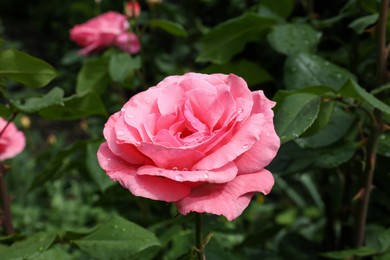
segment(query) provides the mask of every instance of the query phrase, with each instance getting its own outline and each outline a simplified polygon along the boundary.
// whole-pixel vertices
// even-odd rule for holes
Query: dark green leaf
[[[212,64],[202,71],[202,73],[208,73],[206,74],[217,73],[223,73],[227,74],[231,73],[235,74],[244,78],[250,87],[251,86],[273,80],[273,78],[261,67],[257,64],[246,60],[239,60],[241,61],[220,65],[216,64]]]
[[[313,124],[319,112],[320,104],[320,97],[316,95],[301,93],[303,94],[297,94],[291,95],[286,97],[281,104],[279,102],[277,110],[275,114],[275,128],[280,138],[282,143],[284,143],[288,141],[298,137]]]
[[[282,53],[287,55],[296,53],[301,52],[313,53],[314,52],[319,41],[321,36],[321,34],[313,29],[313,28],[306,24],[282,24],[273,26],[272,30],[268,35],[268,40],[271,45],[277,52]]]
[[[357,148],[357,145],[353,143],[347,143],[340,146],[331,147],[319,150],[314,152],[312,151],[306,156],[312,156],[314,159],[314,165],[316,167],[328,169],[326,168],[334,168],[346,162],[352,158]]]
[[[84,94],[88,92],[93,92],[102,93],[107,86],[109,82],[108,65],[109,61],[109,57],[101,57],[96,59],[90,60],[84,63],[77,77],[76,90],[76,94]]]
[[[284,81],[287,89],[299,89],[317,85],[324,85],[329,86],[337,90],[349,79],[354,79],[355,77],[348,71],[313,54],[302,53],[289,56],[286,62],[284,72],[285,70],[285,76]]]
[[[53,247],[34,258],[34,260],[72,260],[75,258],[72,256],[64,250],[59,247]]]
[[[91,142],[87,144],[86,149],[86,166],[88,170],[91,177],[99,187],[102,192],[106,190],[109,187],[115,184],[115,182],[110,179],[106,174],[103,169],[99,166],[97,158],[97,151],[101,143],[102,142]]]
[[[29,237],[25,240],[16,242],[11,245],[5,249],[0,250],[1,259],[5,260],[14,259],[12,260],[21,259],[19,260],[27,259],[31,259],[41,254],[48,249],[50,245],[54,242],[56,236],[52,234],[39,233]]]
[[[43,96],[39,97],[34,97],[28,98],[21,104],[19,100],[15,101],[11,100],[12,105],[14,106],[21,111],[25,113],[34,113],[46,108],[56,105],[58,105],[62,106],[63,104],[63,98],[64,92],[61,88],[55,87],[49,92]]]
[[[244,15],[227,21],[210,30],[204,37],[201,43],[201,50],[197,60],[199,62],[204,62],[209,61],[214,63],[221,64],[228,62],[233,56],[243,50],[245,45],[249,42],[259,40],[261,36],[261,32],[266,30],[276,22],[273,19],[264,17],[250,13]]]
[[[118,54],[113,54],[110,59],[108,67],[110,78],[115,82],[122,83],[126,84],[126,79],[133,76],[135,70],[140,68],[141,64],[140,59],[138,56],[134,58],[129,54],[127,53],[116,53]]]
[[[351,114],[347,113],[340,109],[336,109],[333,114],[329,123],[326,127],[319,132],[306,138],[300,138],[295,140],[301,147],[306,148],[315,148],[324,147],[332,144],[336,142],[342,138],[347,132],[350,128],[353,121],[355,117]]]
[[[114,216],[107,222],[103,224],[90,234],[81,239],[72,241],[83,250],[92,256],[98,259],[130,259],[139,258],[142,254],[143,259],[151,259],[151,257],[159,247],[160,243],[153,233],[141,227],[118,216]],[[145,254],[150,253],[149,258]]]
[[[268,10],[279,16],[283,18],[287,18],[291,13],[293,11],[294,5],[295,4],[293,0],[280,0],[276,1],[272,0],[263,0],[259,3],[261,3],[260,10],[264,7],[268,8]]]
[[[321,254],[322,256],[334,259],[347,259],[356,256],[368,256],[372,255],[376,253],[376,250],[372,248],[368,247],[358,247],[360,248],[346,250],[330,252],[325,253]]]
[[[370,104],[372,106],[385,113],[390,114],[390,106],[384,103],[368,92],[360,86],[355,82],[355,81],[349,80],[340,88],[339,93],[341,96],[349,98],[353,98],[359,101]]]
[[[90,92],[83,95],[75,95],[64,99],[64,106],[53,106],[49,108],[44,109],[39,112],[41,116],[49,119],[66,120],[71,120],[83,118],[93,115],[98,115],[107,116],[107,111],[106,113],[105,107],[101,100],[97,94],[93,92]]]
[[[183,37],[187,37],[187,33],[183,26],[177,23],[171,21],[159,19],[153,19],[149,21],[149,26],[153,28],[158,28],[163,30],[173,35]]]
[[[320,106],[320,110],[318,115],[315,121],[310,128],[306,130],[302,137],[307,137],[317,133],[321,130],[326,126],[327,126],[330,120],[333,113],[334,108],[336,104],[336,102],[332,100],[326,98],[322,98]]]
[[[390,248],[390,229],[379,226],[368,226],[366,230],[366,244],[368,247],[376,249],[377,251],[382,253],[388,251]]]
[[[9,108],[1,104],[0,105],[0,117],[4,118],[8,118],[12,113]]]
[[[367,27],[372,25],[377,22],[378,18],[379,18],[379,14],[375,13],[377,14],[373,14],[361,17],[355,20],[347,26],[352,29],[358,34],[362,34]]]
[[[16,82],[21,83],[29,87],[38,88],[42,87],[46,85],[53,79],[57,76],[56,70],[49,64],[41,60],[29,55],[19,51],[10,49],[0,52],[0,76],[6,76],[11,80]]]

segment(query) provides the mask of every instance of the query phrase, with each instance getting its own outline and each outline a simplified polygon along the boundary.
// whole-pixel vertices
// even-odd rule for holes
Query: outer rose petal
[[[129,32],[131,33],[123,33],[117,36],[116,41],[116,45],[122,50],[131,54],[136,54],[140,51],[141,47],[140,41],[139,40],[136,34]]]
[[[175,203],[180,213],[181,214],[185,215],[191,212],[196,212],[201,213],[205,212],[225,216],[229,221],[233,220],[239,216],[249,204],[254,192],[261,192],[268,195],[274,183],[274,179],[271,173],[265,169],[257,173],[240,175],[230,182],[223,184],[206,184],[193,188],[190,195]]]
[[[168,202],[174,202],[183,198],[189,194],[191,189],[185,184],[165,178],[150,176],[142,176],[136,174],[136,170],[137,168],[126,163],[121,159],[117,157],[111,152],[106,143],[104,143],[99,147],[98,154],[98,160],[101,167],[105,170],[107,174],[112,180],[117,181],[124,187],[128,189],[133,195],[147,198],[155,200],[160,200]]]
[[[249,173],[258,171],[262,169],[268,165],[273,159],[276,155],[280,146],[280,140],[275,131],[273,124],[271,122],[262,126],[262,132],[259,140],[249,150],[238,157],[235,161],[240,173]]]
[[[13,123],[10,123],[0,137],[0,161],[5,160],[14,157],[21,152],[22,152],[25,147],[25,138],[24,133],[18,130]],[[0,132],[7,125],[6,121],[0,118]]]
[[[222,183],[228,182],[234,179],[237,175],[237,169],[236,165],[232,162],[218,169],[210,170],[204,170],[196,171],[176,169],[174,170],[168,170],[156,167],[150,166],[145,166],[141,167],[137,170],[137,174],[141,175],[160,176],[168,178],[179,182],[183,182],[187,181],[192,182]]]

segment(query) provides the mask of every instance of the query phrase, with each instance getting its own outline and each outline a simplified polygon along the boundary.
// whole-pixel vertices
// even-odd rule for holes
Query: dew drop
[[[107,161],[111,161],[111,158],[107,158]]]
[[[42,252],[43,250],[44,252],[44,248],[43,247],[39,247],[38,251]]]
[[[339,79],[342,77],[341,74],[337,74],[336,77]]]
[[[249,145],[248,144],[244,144],[242,147],[242,149],[248,149],[249,147]]]
[[[125,115],[128,117],[126,118],[134,118],[134,115],[130,114]]]
[[[124,228],[120,229],[124,232],[127,230]]]
[[[158,169],[157,172],[157,174],[159,174],[163,172],[163,170],[162,169]]]
[[[185,171],[188,171],[188,168],[184,168],[181,170]]]
[[[209,174],[208,173],[204,173],[203,176],[206,180],[207,179],[209,178]]]
[[[183,176],[180,174],[179,174],[174,177],[176,181],[183,181]]]
[[[244,112],[244,110],[245,109],[241,108],[239,109],[238,109],[237,113],[240,114]]]
[[[178,167],[173,167],[172,169],[173,171],[177,171],[178,169]]]
[[[125,112],[126,110],[123,106],[121,109],[122,112]]]
[[[118,226],[116,225],[113,226],[115,227],[113,228],[118,229]]]

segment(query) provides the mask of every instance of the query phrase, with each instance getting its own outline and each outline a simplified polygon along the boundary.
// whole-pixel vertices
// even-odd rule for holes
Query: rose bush
[[[187,73],[181,76],[169,76],[156,86],[134,96],[126,103],[120,111],[112,115],[108,120],[103,131],[106,142],[101,145],[97,154],[100,165],[111,179],[117,181],[134,195],[156,200],[175,202],[180,213],[184,215],[190,212],[205,212],[224,216],[230,221],[239,216],[248,205],[255,192],[269,193],[274,183],[273,175],[264,168],[275,157],[280,145],[280,141],[274,130],[272,108],[275,103],[267,99],[262,91],[251,92],[243,79],[235,75]]]
[[[0,139],[0,161],[2,161],[14,157],[21,152],[22,152],[25,146],[25,136],[23,132],[19,131],[13,123],[9,123],[7,126],[7,121],[3,120],[5,119],[0,118],[0,134],[1,132]]]
[[[70,31],[70,35],[71,39],[81,46],[86,47],[80,50],[80,54],[87,55],[92,52],[99,51],[111,46],[115,46],[134,55],[140,51],[140,43],[138,38],[133,32],[128,32],[130,25],[125,16],[117,12],[109,11],[90,20],[85,23],[74,26]]]

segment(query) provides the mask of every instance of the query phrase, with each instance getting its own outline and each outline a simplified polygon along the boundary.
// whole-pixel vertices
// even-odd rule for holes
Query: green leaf
[[[43,87],[49,83],[53,79],[57,76],[56,70],[49,64],[44,61],[19,51],[10,49],[0,52],[0,76],[6,76],[11,80],[25,85],[30,87],[37,88]]]
[[[317,85],[324,85],[329,86],[336,90],[338,90],[349,79],[355,79],[355,76],[348,71],[332,63],[327,61],[320,57],[313,54],[300,53],[298,54],[289,56],[285,64],[284,73],[285,73],[284,82],[287,89],[299,89]]]
[[[149,22],[149,26],[153,28],[158,28],[163,30],[173,35],[181,37],[187,37],[187,33],[183,26],[177,23],[171,21],[160,19],[151,19]]]
[[[0,105],[0,117],[4,118],[8,118],[12,114],[11,110],[7,107],[1,104]]]
[[[388,251],[390,248],[390,229],[379,226],[368,226],[366,230],[366,244],[368,247],[376,249],[377,251],[382,253]]]
[[[310,150],[307,156],[312,156],[314,159],[313,165],[316,167],[327,169],[336,167],[350,160],[353,156],[357,148],[356,144],[350,142],[341,145],[333,146],[322,149],[316,151]]]
[[[259,40],[262,32],[269,28],[275,23],[274,19],[264,17],[251,13],[247,13],[242,16],[227,21],[210,30],[204,37],[201,42],[200,53],[196,60],[198,62],[205,62],[209,61],[214,63],[221,64],[228,62],[233,56],[243,50],[245,46],[248,42]]]
[[[321,254],[322,256],[334,259],[345,259],[350,258],[356,256],[368,256],[372,255],[376,253],[376,250],[372,248],[368,247],[361,247],[354,249],[350,249],[346,250],[329,252]]]
[[[378,152],[379,154],[386,157],[390,157],[390,133],[384,133],[379,137]]]
[[[126,53],[118,53],[112,55],[109,61],[108,68],[111,79],[115,82],[126,84],[126,80],[130,77],[132,78],[135,70],[140,68],[141,66],[141,62],[139,56],[133,58],[130,54]]]
[[[277,52],[288,55],[297,53],[302,52],[312,53],[315,51],[316,47],[319,42],[322,33],[317,32],[310,26],[306,24],[281,24],[279,25],[275,25],[270,32],[267,37],[270,44]]]
[[[90,234],[80,239],[72,241],[85,252],[98,259],[132,259],[136,258],[141,259],[150,259],[160,246],[160,243],[153,233],[141,227],[118,216],[114,216],[107,222],[103,224]],[[149,253],[150,255],[146,257]],[[145,258],[140,258],[141,256]]]
[[[284,143],[298,137],[313,124],[319,112],[320,104],[320,97],[316,95],[301,93],[292,95],[286,97],[281,104],[279,103],[275,114],[275,118],[274,122],[276,131],[281,139],[281,142]]]
[[[56,236],[53,234],[42,233],[38,233],[27,238],[26,240],[15,242],[10,246],[0,251],[1,259],[3,260],[14,259],[12,260],[21,259],[19,260],[26,259],[31,259],[41,254],[48,249],[50,245],[54,242]]]
[[[83,95],[75,95],[64,99],[64,105],[62,106],[57,105],[52,107],[41,110],[39,113],[41,116],[49,119],[66,120],[73,120],[83,118],[94,115],[108,116],[106,111],[105,107],[100,98],[95,92],[90,92]]]
[[[115,182],[110,179],[104,171],[99,165],[97,158],[97,151],[101,143],[101,141],[99,142],[91,142],[87,144],[86,149],[86,166],[88,170],[90,176],[95,182],[99,187],[102,192],[106,190],[109,187],[115,184]]]
[[[307,137],[317,133],[322,130],[325,126],[327,126],[330,120],[333,113],[334,108],[337,102],[323,97],[321,100],[320,109],[319,113],[315,121],[310,127],[310,128],[306,130],[302,137]]]
[[[84,94],[88,92],[93,92],[102,93],[105,89],[109,83],[108,65],[109,61],[109,57],[103,56],[92,60],[88,60],[88,61],[84,63],[77,77],[76,88],[76,94]]]
[[[367,27],[372,25],[376,23],[379,18],[379,14],[377,13],[369,15],[362,17],[361,17],[355,20],[348,25],[348,27],[352,29],[358,34],[362,34]]]
[[[57,246],[58,247],[53,247],[34,258],[34,260],[46,260],[50,259],[61,260],[71,260],[75,258],[69,254],[69,253]]]
[[[301,138],[294,140],[303,148],[315,148],[324,147],[332,144],[336,142],[342,138],[347,132],[350,128],[355,118],[352,114],[347,113],[340,109],[336,109],[333,114],[329,123],[326,127],[319,132],[306,138]]]
[[[350,80],[349,80],[340,88],[341,89],[337,92],[344,97],[351,98],[353,98],[359,101],[370,104],[372,106],[385,113],[390,114],[390,106],[384,103],[368,92],[360,86],[354,81]]]
[[[16,101],[10,100],[11,104],[21,111],[25,113],[34,113],[46,108],[48,108],[55,105],[59,105],[62,106],[63,104],[63,99],[64,91],[60,88],[56,87],[43,96],[39,97],[35,97],[27,98],[23,104],[21,104],[19,100]]]
[[[272,81],[273,79],[266,70],[265,70],[257,64],[247,60],[239,60],[241,61],[229,63],[221,65],[217,64],[212,64],[203,70],[202,73],[208,73],[206,74],[217,73],[223,73],[227,74],[232,73],[237,75],[245,79],[248,85],[251,86],[265,82]]]
[[[265,7],[272,12],[277,15],[283,18],[287,18],[292,13],[294,6],[295,2],[292,0],[280,0],[276,1],[272,0],[263,0],[261,1],[260,12],[262,8]]]

